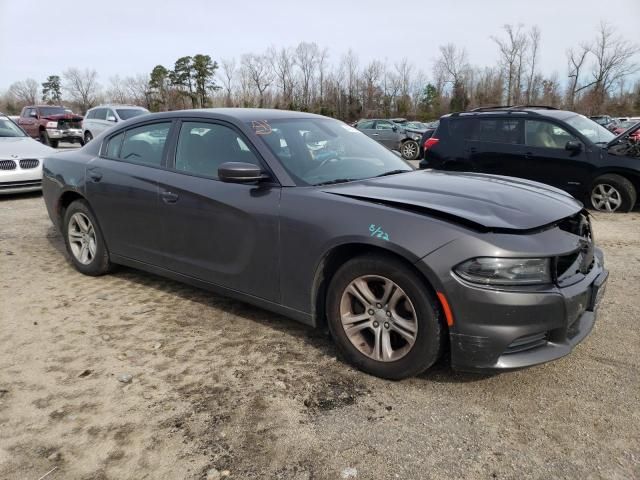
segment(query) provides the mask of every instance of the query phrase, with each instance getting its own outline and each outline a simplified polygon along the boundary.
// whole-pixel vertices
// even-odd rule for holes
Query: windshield
[[[568,124],[577,130],[591,141],[594,143],[606,144],[613,139],[615,135],[595,121],[588,118],[582,115],[576,115],[565,120]]]
[[[403,127],[411,129],[425,129],[426,127],[426,125],[420,122],[406,122],[403,126]]]
[[[123,120],[127,120],[143,114],[148,113],[146,110],[140,109],[136,109],[130,108],[132,109],[118,109],[116,110],[119,117]]]
[[[264,120],[248,122],[255,132],[278,158],[285,168],[299,185],[314,185],[337,183],[374,177],[398,171],[412,171],[411,167],[395,154],[356,129],[336,120],[317,118],[304,118],[283,120]]]
[[[45,117],[49,116],[58,115],[63,115],[72,112],[68,112],[62,107],[39,107],[40,115]]]
[[[24,132],[11,120],[7,117],[0,116],[0,137],[22,137],[26,136]]]

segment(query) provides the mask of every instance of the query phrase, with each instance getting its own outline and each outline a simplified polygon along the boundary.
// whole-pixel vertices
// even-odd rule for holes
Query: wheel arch
[[[608,167],[596,170],[590,178],[590,181],[587,191],[587,198],[591,193],[592,187],[596,179],[602,176],[613,174],[621,176],[625,178],[632,183],[636,191],[637,197],[638,198],[637,202],[640,201],[640,172],[631,169],[616,167]]]
[[[316,269],[311,290],[311,307],[313,324],[317,327],[324,328],[326,324],[326,298],[328,286],[332,278],[343,263],[354,257],[369,254],[376,254],[400,261],[412,270],[418,277],[429,291],[439,308],[439,318],[448,339],[448,330],[443,309],[437,295],[437,287],[427,274],[408,258],[394,250],[375,245],[359,242],[342,243],[333,247],[324,254]]]
[[[80,193],[75,190],[68,190],[63,192],[58,201],[56,211],[58,223],[61,227],[63,224],[64,217],[67,207],[74,201],[79,199],[83,200],[88,203],[86,198]]]

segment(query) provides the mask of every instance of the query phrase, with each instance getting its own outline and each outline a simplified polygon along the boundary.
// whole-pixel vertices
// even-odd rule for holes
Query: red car
[[[83,117],[75,114],[61,106],[40,105],[24,107],[17,122],[29,136],[40,141],[44,144],[57,149],[59,141],[64,141],[84,145],[84,141],[82,131],[82,125]]]
[[[616,127],[612,130],[615,135],[619,135],[621,134],[638,123],[640,123],[640,119],[630,119],[625,121],[619,122]],[[640,129],[629,135],[629,138],[636,141],[640,141]]]

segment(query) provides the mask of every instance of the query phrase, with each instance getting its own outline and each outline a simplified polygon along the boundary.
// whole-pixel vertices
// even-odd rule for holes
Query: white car
[[[6,194],[22,192],[36,191],[41,189],[43,157],[50,155],[56,152],[53,148],[46,146],[30,137],[7,116],[0,114],[0,194]]]
[[[84,118],[82,126],[84,141],[87,143],[100,134],[112,127],[117,123],[150,112],[142,107],[131,105],[101,105],[88,110]]]

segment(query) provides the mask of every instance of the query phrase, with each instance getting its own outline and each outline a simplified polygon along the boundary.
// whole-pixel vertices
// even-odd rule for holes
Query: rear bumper
[[[485,289],[458,280],[460,291],[455,294],[458,299],[461,294],[467,299],[463,308],[459,308],[455,323],[450,332],[452,367],[457,370],[483,372],[512,370],[552,361],[567,355],[589,335],[596,321],[598,305],[604,293],[608,273],[603,264],[602,252],[598,251],[596,262],[591,272],[579,283],[561,289],[556,288],[547,292],[509,292]]]

